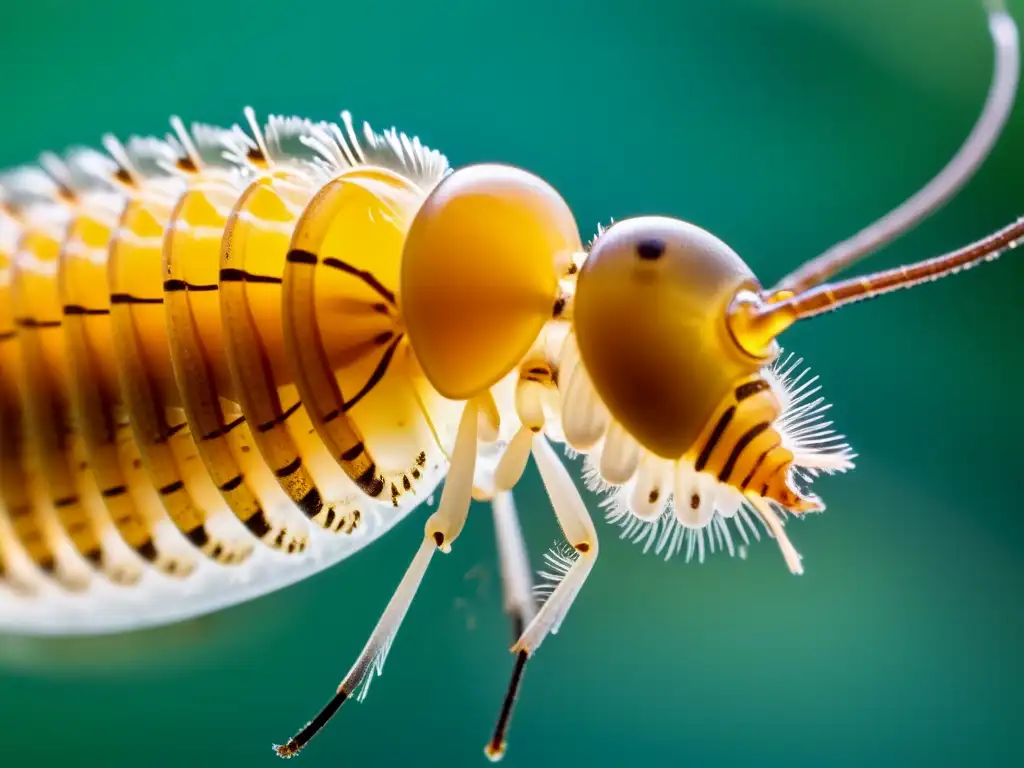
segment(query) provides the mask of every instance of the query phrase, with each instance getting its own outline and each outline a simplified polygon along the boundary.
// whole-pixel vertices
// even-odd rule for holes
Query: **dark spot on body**
[[[665,250],[665,243],[657,239],[648,239],[642,241],[637,244],[637,252],[640,258],[646,261],[651,261],[658,260],[663,254]]]
[[[696,510],[700,507],[700,496],[697,494],[692,494],[690,501],[690,505],[691,509]]]

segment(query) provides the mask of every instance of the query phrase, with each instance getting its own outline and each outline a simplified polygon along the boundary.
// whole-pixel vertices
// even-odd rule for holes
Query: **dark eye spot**
[[[665,242],[655,239],[648,239],[637,244],[637,253],[641,259],[652,261],[659,259],[663,255],[665,248]]]

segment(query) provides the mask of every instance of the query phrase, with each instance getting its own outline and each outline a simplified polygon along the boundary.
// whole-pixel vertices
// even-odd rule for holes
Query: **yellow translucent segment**
[[[313,428],[288,369],[282,332],[282,275],[295,223],[314,193],[312,186],[283,173],[254,182],[242,193],[225,229],[221,258],[220,297],[227,352],[240,408],[252,430],[252,438],[286,494],[302,513],[320,527],[334,531],[352,531],[362,517],[366,501],[333,458]]]
[[[753,274],[737,254],[708,232],[684,222],[660,217],[646,217],[617,222],[596,240],[579,274],[573,309],[573,324],[582,363],[602,401],[615,419],[645,448],[664,458],[678,459],[691,450],[720,402],[731,392],[734,386],[761,368],[765,361],[747,357],[729,335],[726,325],[726,310],[738,290],[759,287]]]
[[[183,408],[198,451],[209,474],[233,513],[257,539],[273,549],[288,553],[304,552],[308,542],[301,519],[298,533],[288,530],[280,512],[287,509],[289,501],[253,444],[249,425],[237,408],[225,352],[219,291],[220,253],[224,227],[241,190],[223,180],[199,178],[183,196],[172,215],[165,244],[164,298],[172,361]]]
[[[47,576],[58,576],[55,545],[44,521],[44,512],[35,502],[29,492],[28,444],[25,432],[21,393],[23,378],[20,347],[11,298],[10,283],[13,254],[0,248],[0,494],[4,511],[9,521],[11,534],[34,565]],[[11,553],[5,544],[5,570]]]
[[[15,260],[11,283],[11,298],[16,318],[25,385],[23,391],[30,447],[35,451],[46,496],[56,511],[57,518],[78,554],[116,584],[132,584],[142,575],[138,561],[114,557],[103,542],[111,523],[88,465],[71,409],[68,353],[63,326],[63,311],[57,284],[58,260],[61,244],[60,233],[28,230]]]
[[[571,255],[582,250],[577,225],[565,201],[546,183],[525,171],[501,165],[480,165],[460,169],[439,183],[421,208],[409,232],[402,261],[400,306],[414,351],[433,386],[448,399],[466,399],[494,385],[520,362],[553,312],[558,293],[558,279],[570,263]]]
[[[295,231],[284,274],[284,342],[298,387],[315,429],[347,474],[366,496],[402,506],[407,498],[414,504],[435,480],[445,460],[416,395],[415,378],[423,376],[409,346],[395,296],[405,233],[412,216],[424,197],[422,191],[406,178],[382,169],[364,168],[350,170],[326,185],[307,208]]]
[[[74,412],[91,468],[107,510],[122,540],[143,559],[165,574],[183,578],[194,569],[195,559],[167,551],[167,544],[154,531],[166,514],[146,472],[130,471],[139,456],[122,401],[117,374],[107,269],[108,247],[118,218],[112,208],[89,215],[81,214],[71,223],[60,259],[58,278],[69,357]]]
[[[111,315],[119,383],[141,458],[172,522],[199,551],[224,566],[243,562],[251,554],[252,546],[246,535],[226,535],[212,528],[210,524],[230,513],[199,456],[177,397],[164,307],[163,272],[163,246],[165,226],[170,220],[175,196],[151,194],[129,201],[111,245],[108,271],[111,293]]]

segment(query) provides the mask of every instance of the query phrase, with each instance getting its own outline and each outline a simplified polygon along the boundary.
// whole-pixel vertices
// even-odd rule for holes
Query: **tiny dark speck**
[[[663,255],[665,248],[665,242],[655,239],[648,239],[637,244],[637,253],[641,259],[653,261],[658,259]]]

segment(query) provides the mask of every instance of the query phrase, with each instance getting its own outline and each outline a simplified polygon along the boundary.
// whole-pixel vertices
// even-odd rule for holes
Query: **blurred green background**
[[[242,106],[328,119],[345,107],[380,128],[394,124],[446,152],[455,165],[492,160],[518,164],[544,176],[565,195],[588,238],[597,222],[643,213],[676,215],[707,227],[739,250],[766,283],[888,210],[925,182],[956,150],[975,119],[990,80],[991,50],[980,0],[718,0],[546,0],[264,4],[231,0],[180,0],[174,3],[7,1],[0,10],[0,167],[32,159],[41,150],[97,140],[103,132],[163,132],[170,112],[209,122],[236,122]],[[1024,521],[1020,513],[1023,253],[957,278],[818,319],[785,338],[821,374],[838,424],[862,455],[855,473],[818,482],[829,511],[789,529],[807,567],[802,579],[788,575],[774,544],[755,545],[746,561],[717,555],[702,567],[645,556],[604,524],[600,563],[561,631],[529,665],[511,736],[508,766],[645,764],[703,766],[1024,765],[1021,590],[1024,586]],[[0,643],[0,736],[3,766],[277,765],[269,745],[284,740],[321,705],[359,651],[420,539],[422,512],[356,557],[293,588],[192,625],[103,641]],[[488,510],[479,505],[453,553],[434,566],[366,703],[350,705],[301,757],[302,765],[478,765],[511,669]],[[955,203],[872,261],[872,268],[920,258],[975,238],[1024,212],[1024,108],[1018,110],[995,154]],[[557,530],[533,468],[518,498],[536,566]],[[1024,1],[1009,5],[1024,20]]]

